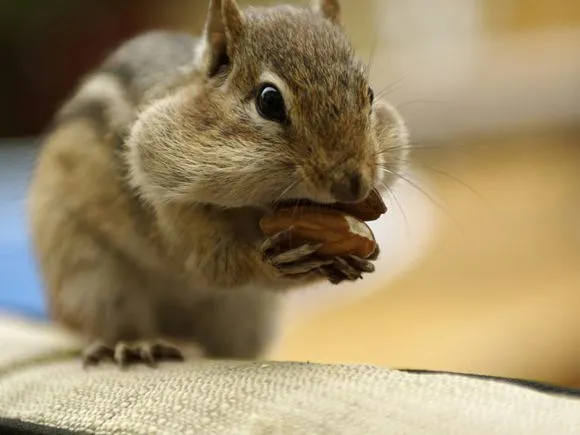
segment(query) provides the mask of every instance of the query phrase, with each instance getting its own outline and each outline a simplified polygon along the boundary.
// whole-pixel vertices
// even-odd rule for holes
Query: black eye
[[[368,89],[368,95],[371,106],[374,102],[374,92],[372,88],[370,86]]]
[[[261,116],[269,120],[281,123],[285,122],[287,118],[286,109],[283,97],[280,91],[272,84],[263,84],[258,90],[256,102],[257,109]]]

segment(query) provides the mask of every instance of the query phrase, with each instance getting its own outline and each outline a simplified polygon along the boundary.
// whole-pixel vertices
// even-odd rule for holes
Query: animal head
[[[394,180],[383,168],[388,164],[393,173],[406,149],[406,129],[400,117],[393,108],[375,98],[365,66],[357,57],[340,23],[340,8],[338,0],[318,0],[312,8],[281,6],[240,10],[235,0],[211,0],[203,38],[195,54],[196,78],[178,91],[151,105],[141,116],[133,132],[138,151],[139,179],[143,189],[157,199],[206,202],[228,207],[266,205],[279,200],[306,199],[321,203],[352,202],[364,199],[372,187],[382,189]]]

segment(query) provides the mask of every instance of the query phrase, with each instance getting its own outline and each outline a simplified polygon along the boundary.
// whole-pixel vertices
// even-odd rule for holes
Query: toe
[[[175,360],[182,361],[184,360],[184,356],[180,349],[168,343],[163,343],[159,342],[161,343],[156,343],[153,347],[152,351],[154,356],[158,359],[163,360]]]
[[[320,249],[322,245],[320,244],[312,245],[314,244],[306,244],[297,248],[289,250],[274,257],[271,261],[274,265],[281,265],[296,262],[304,259],[310,256],[315,253]]]
[[[356,280],[362,278],[361,272],[358,271],[353,267],[345,260],[343,258],[337,257],[335,260],[334,266],[341,272],[350,280]]]
[[[84,367],[90,366],[97,365],[104,360],[111,359],[113,358],[113,349],[100,342],[97,342],[92,344],[85,349],[82,354],[82,362]]]
[[[307,274],[330,264],[332,264],[332,261],[310,261],[306,262],[302,262],[294,264],[290,264],[284,265],[280,268],[280,272],[284,275],[291,276],[302,275]]]
[[[339,284],[345,280],[345,279],[344,275],[339,272],[330,265],[328,266],[322,267],[320,270],[323,275],[327,278],[330,283],[335,285]]]
[[[139,358],[149,366],[152,367],[156,367],[157,363],[155,351],[155,346],[148,343],[144,343],[138,348]]]
[[[375,267],[374,264],[369,261],[364,259],[357,256],[353,255],[349,256],[349,262],[352,266],[358,270],[363,271],[361,272],[371,273],[375,271]]]
[[[380,254],[380,249],[377,243],[375,250],[368,258],[368,259],[373,261],[378,259],[378,258]]]
[[[289,229],[276,234],[270,237],[265,240],[261,247],[261,252],[265,252],[269,251],[283,243],[287,242],[294,227],[290,227]]]
[[[128,366],[130,362],[134,359],[135,352],[128,344],[121,342],[116,345],[114,351],[114,360],[120,367],[124,368]]]

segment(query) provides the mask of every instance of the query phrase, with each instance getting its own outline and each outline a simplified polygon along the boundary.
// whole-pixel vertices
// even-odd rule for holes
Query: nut
[[[341,211],[327,208],[312,206],[297,206],[278,209],[262,218],[260,222],[260,226],[264,234],[269,237],[284,231],[290,230],[285,248],[290,249],[306,244],[323,244],[315,255],[325,258],[353,255],[367,259],[377,251],[377,244],[372,230],[361,220]]]
[[[362,221],[372,221],[376,220],[388,210],[379,192],[374,188],[367,197],[363,201],[356,203],[345,203],[319,204],[306,200],[295,200],[283,201],[275,204],[275,209],[282,209],[292,207],[314,206],[318,209],[324,208],[338,210],[346,213],[357,218]]]
[[[374,188],[367,197],[366,199],[358,203],[337,203],[332,207],[336,209],[347,213],[363,221],[372,221],[376,220],[388,210],[379,192]]]

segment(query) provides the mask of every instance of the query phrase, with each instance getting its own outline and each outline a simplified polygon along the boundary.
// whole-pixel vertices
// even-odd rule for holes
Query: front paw
[[[322,245],[320,244],[306,244],[293,248],[288,248],[288,242],[291,235],[291,229],[273,235],[264,241],[260,250],[264,261],[273,267],[280,276],[284,277],[299,278],[314,272],[321,273],[322,267],[331,265],[334,260],[316,258],[316,253]]]
[[[324,277],[332,284],[338,284],[344,281],[355,281],[363,278],[363,273],[373,273],[375,268],[372,262],[354,255],[338,256],[330,259],[317,256],[318,251],[323,244],[306,244],[293,248],[287,248],[292,229],[279,233],[267,239],[261,247],[261,251],[264,259],[268,264],[272,265],[281,276],[296,278],[314,274]],[[376,256],[372,255],[370,260],[374,260]]]
[[[327,278],[329,282],[336,285],[346,281],[356,281],[363,278],[363,273],[372,273],[376,270],[374,265],[371,261],[352,255],[345,257],[336,257],[332,263],[321,268],[321,273]]]

